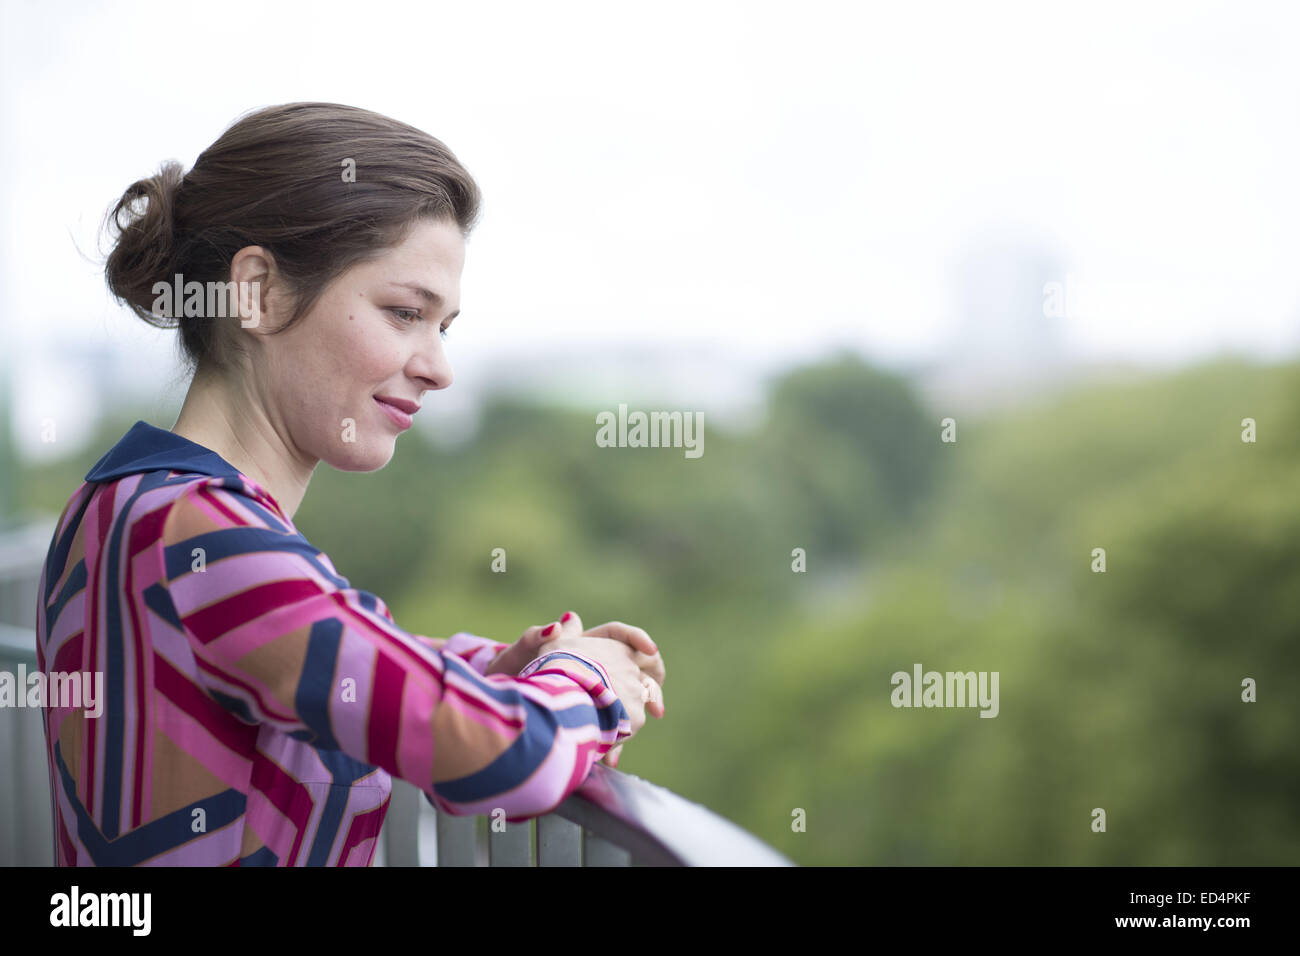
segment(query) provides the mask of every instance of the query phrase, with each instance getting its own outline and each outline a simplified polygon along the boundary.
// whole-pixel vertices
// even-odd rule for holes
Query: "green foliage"
[[[1051,864],[1276,864],[1294,862],[1300,850],[1293,730],[1297,723],[1295,622],[1300,616],[1300,369],[1221,362],[1164,378],[1075,390],[1059,399],[987,418],[959,413],[959,442],[942,444],[938,422],[902,380],[847,357],[790,373],[772,385],[767,421],[749,434],[708,427],[703,458],[686,459],[681,449],[606,449],[595,445],[595,414],[501,400],[487,409],[475,440],[451,452],[404,435],[389,467],[368,476],[319,469],[295,522],[355,584],[384,596],[405,628],[439,636],[463,629],[507,640],[572,608],[590,625],[618,619],[644,626],[665,650],[667,719],[651,723],[625,750],[622,767],[717,810],[802,863]],[[976,709],[894,709],[889,675],[917,664],[938,671],[999,671],[1000,716],[985,720]],[[131,423],[129,417],[80,458],[27,475],[26,501],[57,512],[83,473]],[[1241,702],[1242,678],[1258,681],[1259,702]],[[1258,443],[1241,442],[1242,418],[1257,420]],[[1107,833],[1091,832],[1093,807],[1107,810]],[[807,573],[792,572],[792,549],[806,549]],[[806,810],[807,832],[791,832],[793,809]],[[1106,549],[1106,573],[1092,572],[1093,548]],[[493,549],[505,549],[507,573],[492,573]]]

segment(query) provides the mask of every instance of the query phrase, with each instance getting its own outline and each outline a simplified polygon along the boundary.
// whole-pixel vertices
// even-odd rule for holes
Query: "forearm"
[[[412,635],[434,650],[453,653],[465,660],[480,674],[486,674],[488,666],[494,658],[511,645],[465,632],[458,632],[450,638],[438,638],[421,635]]]

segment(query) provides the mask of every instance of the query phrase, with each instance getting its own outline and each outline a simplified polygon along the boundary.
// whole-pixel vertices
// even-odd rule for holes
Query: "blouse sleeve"
[[[494,658],[510,645],[466,632],[458,632],[450,638],[437,638],[416,634],[412,636],[434,650],[441,650],[455,654],[464,660],[480,674],[486,675],[486,670]],[[395,621],[384,602],[371,594],[369,597],[376,602],[387,621],[395,626]]]
[[[266,502],[249,495],[230,478],[213,477],[187,485],[166,510],[160,542],[165,566],[162,588],[195,658],[199,683],[226,709],[248,723],[263,723],[321,748],[338,750],[418,786],[438,809],[453,814],[487,814],[500,807],[512,821],[552,811],[586,779],[594,763],[632,730],[628,716],[600,662],[578,654],[556,652],[533,662],[516,677],[482,673],[503,644],[463,632],[443,641],[402,631],[379,597],[350,587],[330,563]]]

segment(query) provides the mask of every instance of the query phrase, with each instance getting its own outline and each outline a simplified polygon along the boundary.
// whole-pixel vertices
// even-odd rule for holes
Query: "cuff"
[[[510,645],[466,632],[458,632],[441,644],[439,649],[452,653],[464,660],[479,674],[486,675],[486,668],[498,654]]]
[[[612,688],[612,683],[605,668],[595,660],[567,651],[555,651],[533,660],[520,671],[516,679],[523,680],[531,677],[552,675],[574,681],[590,695],[596,707],[601,739],[600,754],[618,741],[631,735],[630,718],[622,702]]]
[[[548,664],[557,660],[571,660],[584,665],[595,673],[600,679],[604,686],[612,691],[612,682],[605,668],[595,660],[569,651],[554,651],[535,659],[523,668],[517,676],[521,678],[529,676]]]

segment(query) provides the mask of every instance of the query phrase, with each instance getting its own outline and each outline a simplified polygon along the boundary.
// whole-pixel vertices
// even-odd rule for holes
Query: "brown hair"
[[[232,256],[245,246],[262,246],[271,253],[294,305],[290,319],[274,331],[283,331],[307,313],[333,279],[354,265],[401,243],[413,225],[424,218],[455,222],[466,237],[478,219],[481,195],[472,177],[442,142],[414,127],[364,109],[331,103],[299,102],[262,109],[242,116],[202,153],[186,175],[177,161],[164,162],[157,175],[133,183],[103,220],[117,229],[115,244],[105,263],[105,277],[111,293],[154,327],[180,329],[180,347],[192,371],[207,366],[222,372],[230,367],[230,347],[239,348],[229,323],[184,315],[178,306],[169,318],[154,314],[155,284],[180,274],[185,282],[229,282]],[[355,162],[355,182],[344,176],[347,160]]]

